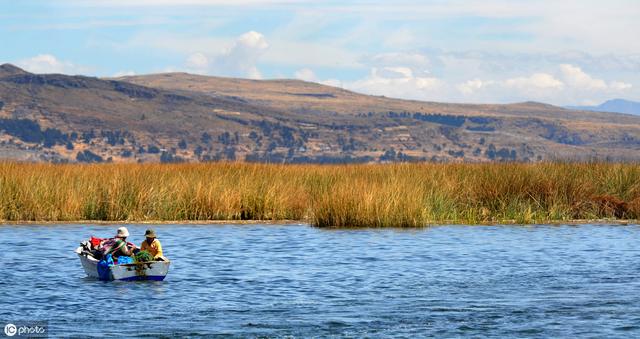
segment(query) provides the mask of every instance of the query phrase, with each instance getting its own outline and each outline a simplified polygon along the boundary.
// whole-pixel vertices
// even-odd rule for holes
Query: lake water
[[[7,322],[18,320],[49,321],[49,334],[55,337],[124,336],[173,337],[177,336],[298,337],[412,337],[430,335],[441,337],[639,337],[640,331],[640,226],[440,226],[417,230],[324,230],[302,225],[165,225],[154,227],[173,266],[165,282],[101,282],[86,278],[74,250],[78,243],[91,235],[106,237],[115,233],[116,226],[55,225],[51,226],[0,226],[0,329]],[[130,225],[131,240],[139,244],[146,225]]]

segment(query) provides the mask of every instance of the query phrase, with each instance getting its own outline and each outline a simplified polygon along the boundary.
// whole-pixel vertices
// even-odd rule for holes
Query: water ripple
[[[165,282],[107,283],[86,278],[73,251],[76,244],[91,235],[106,237],[113,233],[116,226],[76,225],[34,226],[0,226],[0,322],[20,319],[49,320],[52,336],[77,337],[109,336],[144,337],[371,337],[388,336],[406,338],[429,335],[439,337],[564,337],[568,336],[623,337],[640,337],[640,250],[637,246],[640,226],[500,226],[480,227],[444,226],[418,230],[322,230],[302,225],[291,226],[263,225],[164,225],[156,227],[166,253],[174,262]],[[129,228],[135,242],[141,242],[146,225],[133,225]]]

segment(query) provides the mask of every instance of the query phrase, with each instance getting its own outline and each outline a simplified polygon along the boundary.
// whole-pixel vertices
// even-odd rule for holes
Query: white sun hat
[[[126,227],[121,227],[117,229],[117,233],[116,237],[123,238],[125,238],[129,236],[129,233]]]

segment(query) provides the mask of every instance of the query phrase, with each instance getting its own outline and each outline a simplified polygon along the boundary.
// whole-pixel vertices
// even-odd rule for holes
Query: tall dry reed
[[[526,223],[601,218],[640,218],[640,166],[633,164],[579,163],[501,164],[405,164],[324,166],[227,163],[205,164],[103,164],[99,165],[0,163],[0,221],[67,221],[90,220],[123,221],[242,220],[302,220],[323,227],[412,227],[435,223],[463,223],[508,222]]]

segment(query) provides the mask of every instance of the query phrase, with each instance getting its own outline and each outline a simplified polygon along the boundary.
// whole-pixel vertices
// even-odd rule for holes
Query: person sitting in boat
[[[142,251],[146,250],[153,256],[154,260],[161,259],[163,256],[162,247],[160,241],[157,239],[155,231],[151,229],[147,229],[145,233],[146,239],[141,243],[140,250]]]
[[[130,235],[126,227],[118,228],[116,236],[112,238],[104,240],[100,245],[100,249],[104,257],[110,253],[115,260],[120,256],[132,256],[136,247],[134,244],[127,243],[126,238]]]

